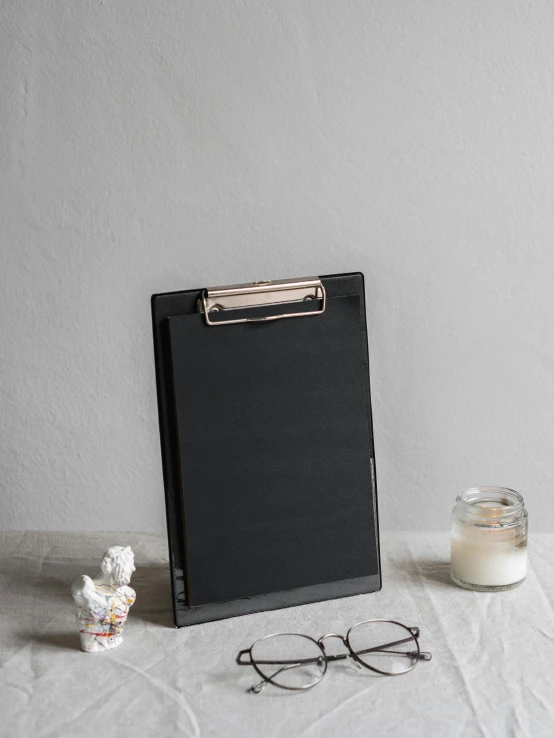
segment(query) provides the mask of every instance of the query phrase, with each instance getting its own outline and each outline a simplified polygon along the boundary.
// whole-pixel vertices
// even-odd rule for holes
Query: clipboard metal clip
[[[207,325],[215,326],[249,322],[262,322],[285,318],[321,315],[326,309],[326,294],[321,279],[316,278],[301,278],[279,281],[265,281],[204,289],[198,307],[204,314]],[[277,310],[282,305],[313,301],[321,301],[318,309],[307,311],[278,313],[257,317],[233,317],[233,311],[272,306]],[[229,311],[229,317],[218,314]],[[217,320],[211,319],[218,315]]]

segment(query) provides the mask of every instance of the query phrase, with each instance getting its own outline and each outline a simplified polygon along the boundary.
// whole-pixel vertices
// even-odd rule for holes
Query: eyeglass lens
[[[319,682],[325,673],[327,665],[322,649],[312,638],[297,634],[280,634],[264,638],[255,643],[251,652],[252,661],[258,671],[264,678],[275,685],[288,689],[305,689]]]
[[[349,631],[348,642],[353,651],[363,664],[382,673],[393,675],[408,671],[417,663],[419,647],[416,639],[407,628],[394,622],[382,621],[371,621],[358,624]]]

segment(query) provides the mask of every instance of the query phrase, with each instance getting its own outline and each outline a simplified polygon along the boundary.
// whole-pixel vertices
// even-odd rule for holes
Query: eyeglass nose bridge
[[[347,648],[348,646],[345,637],[335,633],[324,634],[321,638],[319,638],[317,642],[325,651],[325,645],[324,647],[323,641],[326,639],[332,638],[336,638],[340,640]]]

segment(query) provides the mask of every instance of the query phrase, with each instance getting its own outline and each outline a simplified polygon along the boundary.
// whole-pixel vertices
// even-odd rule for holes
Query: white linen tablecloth
[[[0,533],[1,618],[0,623],[0,735],[10,738],[144,736],[260,736],[423,736],[554,737],[554,535],[533,535],[530,544],[530,569],[526,583],[514,591],[494,594],[468,592],[452,585],[449,578],[449,539],[443,534],[386,534],[382,536],[383,588],[381,592],[177,629],[172,628],[166,539],[163,535],[128,533]],[[301,632],[317,637],[329,632],[345,633],[352,624],[368,618],[389,618],[421,627],[421,649],[432,651],[433,659],[401,677],[378,677],[344,662],[331,663],[323,682],[305,693],[289,693],[270,686],[258,696],[247,693],[247,688],[258,680],[252,669],[235,665],[236,652],[272,632]],[[69,587],[81,572],[94,576],[105,548],[117,544],[132,545],[138,567],[131,583],[138,595],[125,629],[123,646],[108,652],[92,654],[80,652],[77,624]]]

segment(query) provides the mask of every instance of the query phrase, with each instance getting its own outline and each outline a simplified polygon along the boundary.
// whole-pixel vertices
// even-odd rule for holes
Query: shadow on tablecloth
[[[451,579],[450,570],[450,561],[442,559],[431,559],[427,558],[423,559],[410,557],[403,554],[389,556],[387,563],[392,568],[396,569],[396,575],[403,577],[408,576],[411,581],[424,580],[430,581],[448,588],[457,587]]]

